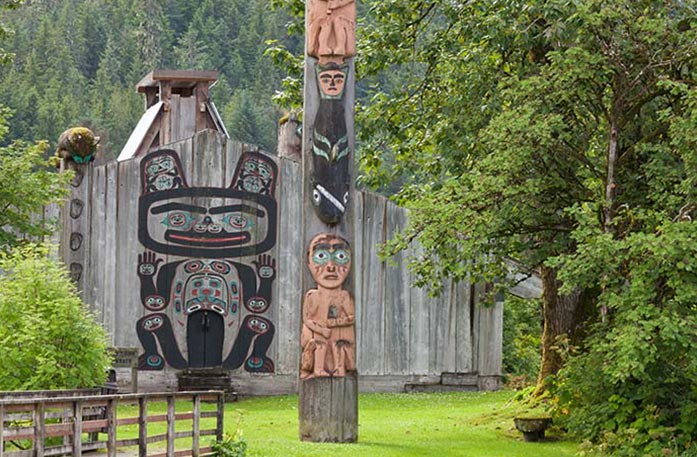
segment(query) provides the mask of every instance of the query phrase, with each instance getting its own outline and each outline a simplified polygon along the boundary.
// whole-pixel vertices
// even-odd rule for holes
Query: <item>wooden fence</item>
[[[378,247],[408,223],[408,212],[381,196],[366,192],[356,192],[348,210],[354,212],[356,238],[353,247],[353,267],[355,288],[358,371],[366,381],[362,385],[374,390],[396,390],[406,382],[437,379],[443,372],[476,373],[486,376],[500,375],[502,306],[479,307],[481,287],[464,282],[445,282],[441,297],[431,298],[425,290],[412,287],[412,276],[407,266],[417,246],[385,262],[378,257]],[[72,268],[85,299],[109,333],[114,346],[140,347],[135,324],[147,311],[142,307],[137,270],[138,256],[144,249],[138,238],[138,203],[141,186],[141,156],[121,162],[112,162],[102,166],[87,166],[82,179],[62,212],[61,256]],[[262,316],[275,325],[275,333],[267,354],[275,364],[272,376],[258,376],[238,370],[233,373],[242,394],[256,394],[290,392],[295,390],[299,357],[300,306],[303,292],[300,288],[305,249],[300,238],[302,181],[300,164],[288,158],[265,155],[277,165],[276,200],[278,207],[276,246],[265,252],[276,260],[276,275],[269,308]],[[232,179],[240,156],[256,148],[229,140],[214,131],[201,131],[191,138],[166,146],[178,154],[190,186],[228,186]],[[174,384],[176,371],[167,366],[162,372],[141,372],[139,383],[144,386]],[[253,257],[238,261],[252,263]]]
[[[109,457],[116,456],[118,450],[129,447],[138,446],[138,456],[194,456],[211,455],[211,446],[202,446],[200,438],[209,436],[218,440],[222,439],[224,406],[223,393],[218,391],[113,395],[83,395],[81,391],[61,392],[61,396],[34,398],[40,391],[16,395],[9,393],[0,402],[0,457],[16,457],[69,455],[80,456],[84,452],[105,449]],[[148,426],[157,423],[166,423],[166,434],[149,434]],[[192,405],[188,411],[176,411],[175,402],[188,402]],[[123,415],[127,405],[137,405],[137,416]],[[191,444],[176,450],[175,439],[191,439]],[[164,404],[165,414],[152,414],[147,412],[159,404]],[[159,448],[153,453],[148,453],[148,444],[165,443],[164,448]],[[215,426],[206,428],[202,419],[215,418]],[[215,410],[204,410],[201,406],[206,403],[214,403]],[[184,423],[186,429],[176,425]],[[132,430],[135,424],[137,431]]]

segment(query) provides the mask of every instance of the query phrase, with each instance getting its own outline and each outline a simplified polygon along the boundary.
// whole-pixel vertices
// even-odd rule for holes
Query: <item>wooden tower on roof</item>
[[[191,137],[197,132],[208,129],[219,131],[229,138],[229,136],[217,110],[209,96],[210,88],[217,80],[219,74],[215,71],[167,70],[154,70],[144,77],[136,86],[139,93],[146,94],[146,111],[133,131],[117,160],[122,161],[144,154],[165,144],[169,144]]]

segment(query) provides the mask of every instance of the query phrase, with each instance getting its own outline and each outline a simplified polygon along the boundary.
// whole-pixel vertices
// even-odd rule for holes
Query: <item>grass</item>
[[[247,455],[259,457],[326,456],[376,457],[441,456],[504,457],[520,456],[551,457],[573,456],[577,451],[578,443],[555,438],[539,443],[522,442],[522,435],[514,429],[512,417],[525,413],[524,406],[510,401],[515,393],[508,391],[492,393],[402,394],[362,394],[359,398],[359,443],[341,444],[300,442],[298,438],[298,396],[262,397],[248,398],[226,405],[225,431],[233,435],[238,423],[249,446]]]

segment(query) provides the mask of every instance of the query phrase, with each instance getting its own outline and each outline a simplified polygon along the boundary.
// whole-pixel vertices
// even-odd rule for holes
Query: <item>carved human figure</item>
[[[319,377],[345,377],[346,371],[355,370],[355,304],[350,294],[342,287],[351,269],[351,255],[348,241],[339,236],[325,233],[315,236],[310,243],[308,255],[308,266],[313,278],[317,284],[317,288],[307,291],[303,304],[303,325],[301,335],[302,356],[301,363],[301,380]]]
[[[318,59],[320,64],[331,62],[342,63],[345,59],[355,55],[355,31],[356,9],[355,0],[310,0],[308,11],[309,17],[307,54]]]

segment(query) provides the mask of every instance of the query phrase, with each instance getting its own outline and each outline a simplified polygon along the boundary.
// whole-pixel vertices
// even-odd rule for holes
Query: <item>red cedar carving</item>
[[[308,267],[318,287],[306,293],[303,305],[303,323],[301,337],[302,354],[301,363],[301,380],[319,377],[344,377],[347,371],[355,370],[355,304],[350,294],[342,288],[351,268],[351,255],[348,243],[342,238],[333,234],[319,234],[310,241],[308,257]]]
[[[354,0],[310,0],[308,9],[309,15],[307,54],[318,59],[320,64],[325,64],[329,62],[342,63],[348,58],[355,56],[355,34],[356,8]]]

